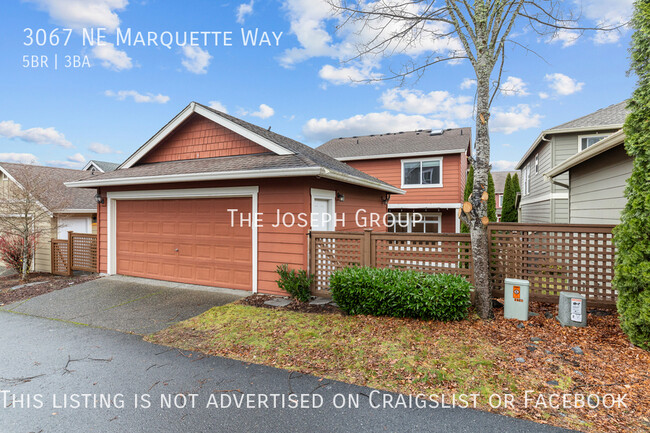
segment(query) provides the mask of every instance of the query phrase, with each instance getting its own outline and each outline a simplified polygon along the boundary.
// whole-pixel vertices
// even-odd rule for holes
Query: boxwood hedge
[[[412,271],[386,268],[352,267],[336,271],[330,277],[330,287],[333,299],[344,312],[353,315],[359,314],[380,316],[407,317],[420,319],[446,321],[461,320],[467,317],[470,300],[471,284],[462,276],[446,274],[429,274]]]

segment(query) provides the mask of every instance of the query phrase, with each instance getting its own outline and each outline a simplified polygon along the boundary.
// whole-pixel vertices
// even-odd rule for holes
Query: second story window
[[[580,136],[579,139],[579,151],[582,151],[586,149],[596,143],[607,137],[607,135],[601,135]]]
[[[402,187],[435,187],[442,186],[442,161],[439,157],[435,159],[411,160],[402,160]]]

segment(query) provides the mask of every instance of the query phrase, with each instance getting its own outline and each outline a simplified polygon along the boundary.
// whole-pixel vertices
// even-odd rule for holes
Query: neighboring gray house
[[[496,209],[497,221],[500,221],[501,217],[503,202],[503,198],[505,186],[505,182],[508,174],[512,176],[519,173],[516,171],[492,171],[491,174],[492,174],[495,190],[495,199]]]
[[[113,171],[121,164],[117,163],[94,160],[90,160],[82,170],[87,171],[103,173]]]
[[[569,179],[569,222],[577,224],[620,224],[620,215],[626,203],[624,191],[633,168],[633,158],[628,155],[624,148],[625,134],[620,130],[615,133],[593,145],[584,151],[574,155],[548,172],[543,175],[551,181],[568,173]]]
[[[516,166],[516,169],[521,171],[521,198],[519,204],[519,222],[530,223],[569,223],[569,193],[570,181],[568,172],[556,175],[549,181],[543,176],[568,159],[621,129],[627,115],[626,100],[571,121],[543,131]]]

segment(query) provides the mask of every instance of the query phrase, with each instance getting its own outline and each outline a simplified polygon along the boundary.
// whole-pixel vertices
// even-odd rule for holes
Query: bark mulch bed
[[[45,273],[31,273],[29,279],[24,283],[21,282],[19,276],[15,275],[0,277],[0,306],[5,305],[24,300],[77,284],[98,278],[97,274],[83,275],[75,275],[71,277],[54,275]],[[36,282],[41,283],[20,288],[13,290],[9,290],[13,287],[23,284],[35,283]]]
[[[301,302],[291,298],[291,303],[285,307],[276,307],[264,304],[266,301],[279,298],[276,296],[256,294],[257,295],[252,295],[238,301],[239,304],[257,307],[272,309],[291,311],[306,313],[319,313],[323,314],[332,313],[336,313],[341,314],[341,310],[337,307],[329,304],[321,305],[312,305],[307,302]]]

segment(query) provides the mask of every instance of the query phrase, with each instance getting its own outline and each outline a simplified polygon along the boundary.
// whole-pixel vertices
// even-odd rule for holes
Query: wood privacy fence
[[[66,240],[51,240],[51,272],[54,274],[70,276],[74,271],[78,271],[97,272],[97,236],[93,234],[74,233],[70,231]]]
[[[504,278],[517,278],[530,280],[530,299],[545,302],[557,302],[560,290],[584,294],[593,306],[613,306],[616,301],[616,294],[611,285],[615,253],[611,234],[613,226],[594,225],[490,223],[488,227],[490,268],[492,289],[495,296],[503,296]],[[473,283],[472,254],[469,234],[375,233],[369,230],[363,232],[311,232],[309,270],[315,276],[313,292],[320,296],[329,296],[329,277],[336,270],[351,266],[387,267],[413,270],[431,273],[450,273],[464,275]]]

